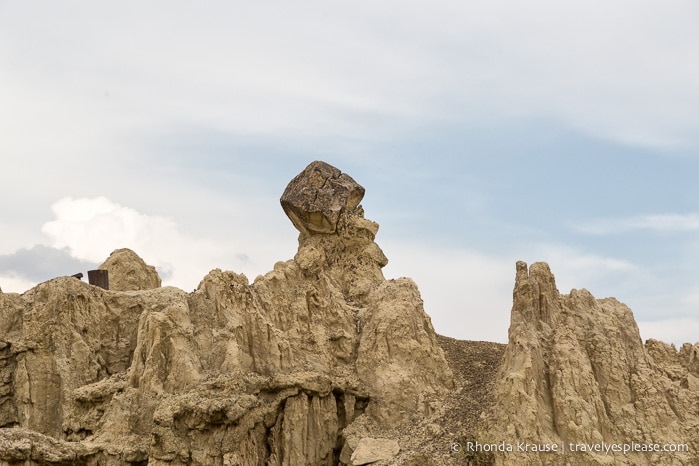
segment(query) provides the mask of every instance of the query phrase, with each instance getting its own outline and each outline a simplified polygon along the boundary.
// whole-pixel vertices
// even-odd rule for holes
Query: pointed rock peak
[[[145,290],[161,287],[161,280],[154,266],[147,265],[133,250],[126,248],[122,248],[112,252],[109,257],[103,264],[99,266],[99,269],[108,271],[109,275],[109,289],[115,291],[124,291]]]
[[[545,262],[536,262],[530,266],[529,272],[530,278],[538,283],[541,293],[553,297],[558,296],[559,292],[557,288],[554,275],[551,271],[549,265]]]
[[[530,268],[530,275],[534,277],[540,277],[549,280],[555,279],[550,269],[549,265],[545,262],[537,262],[532,264]]]
[[[522,261],[518,261],[516,264],[516,288],[525,284],[530,280],[543,290],[557,293],[557,291],[554,274],[551,271],[549,265],[545,262],[537,262],[528,267],[526,262]]]
[[[516,274],[515,287],[517,287],[525,282],[529,278],[529,274],[528,267],[527,263],[523,261],[517,261],[516,266]]]
[[[288,184],[280,200],[283,209],[294,225],[303,234],[330,234],[336,232],[338,221],[342,212],[354,210],[359,204],[365,193],[365,189],[349,176],[338,169],[322,161],[315,161],[310,164]]]
[[[543,322],[550,323],[559,306],[557,303],[560,298],[560,294],[556,286],[555,277],[551,272],[548,264],[544,262],[536,262],[527,269],[527,264],[519,260],[516,265],[517,270],[513,298],[513,305],[511,319],[511,325],[518,323],[535,323],[539,325]]]

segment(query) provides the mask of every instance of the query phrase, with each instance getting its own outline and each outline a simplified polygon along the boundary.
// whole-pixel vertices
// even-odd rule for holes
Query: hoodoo
[[[130,250],[116,250],[101,267],[110,271],[111,289],[106,290],[66,276],[42,283],[25,294],[0,294],[0,464],[229,465],[350,465],[364,458],[396,459],[401,449],[394,427],[415,424],[432,415],[455,383],[415,284],[410,279],[386,280],[380,270],[388,261],[374,240],[379,225],[366,219],[360,203],[365,189],[341,171],[323,162],[313,162],[289,184],[281,199],[282,206],[300,233],[298,254],[250,284],[245,275],[213,269],[192,293],[161,285],[157,273]]]
[[[655,340],[643,344],[631,310],[614,298],[596,299],[585,289],[573,290],[567,295],[559,294],[554,277],[546,263],[527,264],[518,261],[508,342],[497,379],[494,417],[485,435],[491,438],[526,445],[557,445],[557,453],[534,453],[517,449],[512,453],[494,455],[497,465],[594,465],[605,464],[628,465],[697,465],[699,449],[699,372],[697,364],[699,345],[685,344],[678,353],[674,347]]]

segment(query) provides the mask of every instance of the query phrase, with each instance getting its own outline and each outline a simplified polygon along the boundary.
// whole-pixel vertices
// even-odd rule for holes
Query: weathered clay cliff
[[[211,271],[191,294],[171,287],[162,288],[150,269],[130,251],[117,250],[101,268],[109,270],[113,289],[108,291],[71,277],[55,278],[23,294],[0,294],[0,464],[300,465],[366,464],[395,456],[401,449],[390,433],[395,426],[413,423],[430,414],[454,383],[415,284],[409,279],[385,280],[380,269],[388,262],[374,240],[379,225],[364,218],[360,202],[365,190],[344,173],[322,162],[314,162],[292,181],[282,197],[282,206],[300,232],[298,252],[293,260],[277,263],[272,271],[250,283],[244,275],[218,270]]]
[[[596,299],[586,290],[573,290],[567,295],[560,295],[547,263],[535,263],[529,269],[524,262],[518,262],[509,338],[496,383],[496,402],[492,419],[479,441],[502,446],[498,449],[490,447],[494,464],[543,465],[593,465],[604,464],[627,465],[699,465],[699,344],[686,344],[678,351],[672,346],[651,339],[643,345],[631,310],[613,298]],[[504,451],[508,445],[513,447],[511,452]]]
[[[188,465],[253,466],[396,465],[413,466],[488,465],[699,465],[699,344],[675,347],[652,339],[643,344],[631,311],[613,298],[596,299],[585,289],[561,295],[547,264],[517,264],[508,344],[460,341],[436,335],[411,279],[385,280],[381,270],[388,260],[374,241],[379,225],[365,218],[360,204],[365,190],[349,176],[322,162],[314,162],[289,183],[281,198],[282,207],[300,233],[297,255],[250,283],[243,274],[212,270],[192,293],[161,285],[156,271],[130,250],[116,250],[100,268],[109,271],[109,291],[69,276],[42,283],[22,295],[0,292],[0,465]]]

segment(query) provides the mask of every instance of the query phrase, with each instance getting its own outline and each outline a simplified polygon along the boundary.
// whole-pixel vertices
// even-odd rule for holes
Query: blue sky
[[[254,277],[295,254],[297,233],[282,212],[278,200],[287,182],[313,160],[324,160],[347,172],[368,190],[363,202],[367,217],[381,224],[377,241],[389,259],[386,278],[409,276],[417,282],[437,331],[456,338],[506,341],[516,260],[548,261],[562,292],[585,287],[598,297],[613,296],[632,307],[643,335],[676,343],[699,341],[699,189],[694,179],[699,170],[699,30],[699,5],[689,1],[535,1],[488,1],[462,2],[206,2],[64,2],[0,1],[0,209],[0,288],[18,293],[44,280],[93,268],[118,247],[130,247],[159,269],[164,282],[190,291],[211,268],[230,269]]]

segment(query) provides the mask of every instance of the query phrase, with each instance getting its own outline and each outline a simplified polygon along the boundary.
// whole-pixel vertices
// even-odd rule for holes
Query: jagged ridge
[[[101,268],[110,270],[110,282],[121,284],[110,292],[67,276],[45,282],[24,294],[0,294],[0,370],[3,376],[0,397],[0,461],[29,461],[39,464],[92,464],[311,465],[357,464],[375,455],[396,455],[399,444],[382,436],[395,426],[410,423],[430,414],[437,402],[454,383],[415,284],[409,279],[385,280],[380,269],[388,262],[374,240],[378,225],[365,219],[359,202],[364,191],[351,178],[322,162],[314,162],[291,183],[283,198],[285,209],[295,209],[294,223],[300,228],[299,249],[293,260],[277,263],[272,271],[250,283],[244,275],[218,270],[211,271],[191,294],[172,287],[159,288],[152,269],[131,251],[117,250]],[[320,231],[298,222],[319,220],[317,199],[333,200],[323,224],[332,226],[331,231]],[[316,199],[316,204],[293,204],[307,194]]]
[[[555,465],[564,464],[693,465],[699,463],[699,345],[684,344],[681,349],[652,339],[643,344],[631,310],[613,298],[596,299],[584,288],[562,296],[546,263],[517,263],[508,345],[459,341],[435,335],[415,284],[409,279],[385,280],[381,269],[388,261],[374,240],[379,226],[365,218],[360,202],[365,190],[349,176],[322,162],[313,162],[290,183],[281,198],[282,206],[300,233],[298,254],[250,284],[245,276],[217,269],[210,272],[192,293],[161,285],[157,273],[130,250],[116,250],[101,267],[110,273],[110,292],[68,276],[42,283],[23,295],[0,292],[0,464],[51,465],[347,465],[372,464],[420,466],[471,465]],[[689,451],[628,453],[570,450],[569,445],[632,445],[686,445]],[[559,445],[566,452],[517,452],[519,445]],[[467,444],[513,447],[509,453],[490,448],[468,452]]]

